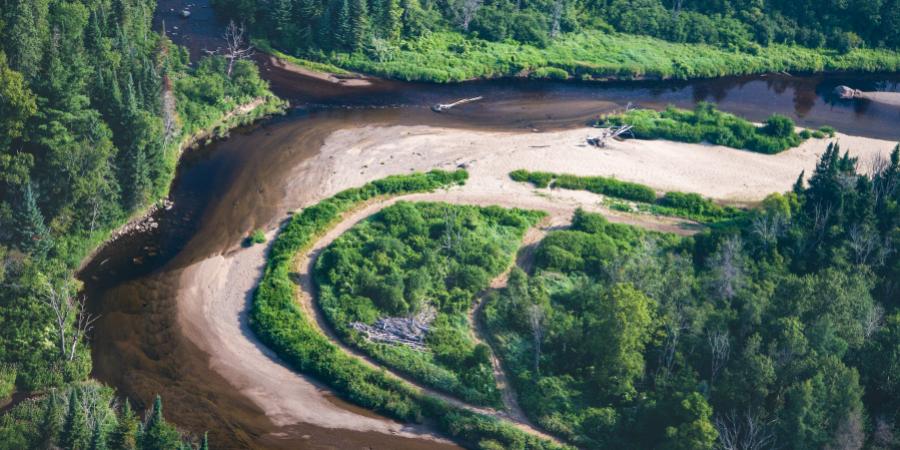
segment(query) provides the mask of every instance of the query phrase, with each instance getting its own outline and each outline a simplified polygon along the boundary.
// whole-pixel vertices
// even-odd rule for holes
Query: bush
[[[531,172],[519,169],[510,173],[510,178],[519,182],[528,182],[537,187],[546,187],[551,185],[556,188],[575,190],[584,190],[614,198],[638,202],[638,209],[660,215],[681,217],[702,222],[711,223],[736,219],[743,211],[732,207],[723,207],[694,193],[668,192],[658,199],[655,191],[648,186],[597,176],[580,176],[542,172]],[[633,212],[631,205],[613,200],[608,206],[612,209],[627,212]],[[567,258],[567,255],[555,254],[554,258]]]
[[[600,122],[600,126],[612,126],[631,125],[634,136],[639,139],[667,139],[675,141],[695,143],[704,142],[763,153],[773,154],[798,145],[809,136],[797,134],[792,119],[776,114],[768,118],[764,127],[759,127],[748,121],[730,114],[719,111],[711,103],[701,102],[691,111],[679,109],[670,106],[663,111],[643,110],[632,110],[622,114],[610,115]]]
[[[17,370],[15,366],[10,364],[0,364],[0,400],[6,399],[12,394],[15,389],[15,383],[17,375]]]
[[[251,242],[254,244],[258,244],[265,243],[266,241],[266,237],[264,232],[260,229],[255,229],[252,233],[250,237]]]
[[[510,173],[510,179],[521,182],[528,182],[539,188],[546,188],[552,183],[554,187],[575,190],[585,190],[595,193],[623,199],[644,202],[652,202],[656,200],[656,192],[650,187],[635,183],[620,181],[613,178],[599,177],[582,177],[565,174],[557,174],[545,172],[531,172],[524,170],[517,170]]]

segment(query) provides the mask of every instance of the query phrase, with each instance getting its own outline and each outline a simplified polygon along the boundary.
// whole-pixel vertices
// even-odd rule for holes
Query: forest
[[[576,444],[590,448],[790,448],[795,449],[856,448],[889,449],[900,445],[900,390],[894,378],[900,368],[898,296],[900,261],[897,254],[900,148],[874,164],[871,176],[857,173],[857,162],[835,145],[829,145],[810,178],[801,177],[791,192],[773,195],[739,221],[690,237],[679,237],[608,223],[602,216],[578,211],[570,229],[551,232],[537,250],[534,273],[512,272],[508,287],[488,298],[483,314],[495,344],[516,386],[523,409],[540,425]]]
[[[319,305],[342,337],[389,367],[397,369],[428,385],[457,396],[473,404],[499,406],[500,400],[489,362],[490,349],[472,338],[467,315],[477,294],[510,265],[523,235],[543,214],[535,212],[443,204],[401,203],[385,209],[340,237],[317,260],[315,271]],[[416,317],[421,333],[399,333],[389,328],[371,328],[378,320]],[[372,331],[382,331],[383,341],[371,340]]]
[[[89,380],[91,358],[86,339],[94,319],[85,309],[74,274],[82,260],[120,225],[142,213],[166,196],[183,143],[199,132],[217,126],[228,111],[257,98],[265,104],[250,115],[274,111],[280,106],[250,61],[238,61],[230,71],[223,57],[210,57],[191,65],[187,52],[150,28],[155,0],[1,0],[0,5],[0,400],[15,392],[30,398],[0,418],[0,448],[27,448],[57,445],[68,448],[102,448],[110,438],[129,441],[109,448],[174,448],[182,445],[182,435],[164,422],[161,400],[155,405],[134,404],[148,414],[141,420],[116,393]],[[198,429],[184,443],[199,445]]]
[[[810,71],[835,70],[895,70],[900,60],[896,51],[900,43],[900,3],[895,0],[853,0],[844,2],[764,0],[723,0],[714,2],[690,0],[276,0],[269,2],[244,0],[213,0],[219,14],[248,24],[258,37],[287,54],[340,67],[397,78],[433,81],[458,81],[464,79],[528,74],[542,78],[668,77],[693,78],[787,70]]]

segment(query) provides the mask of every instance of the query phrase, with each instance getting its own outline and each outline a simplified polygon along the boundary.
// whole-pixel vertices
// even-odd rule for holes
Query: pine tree
[[[292,2],[289,0],[274,0],[272,8],[271,16],[274,26],[273,30],[275,38],[275,42],[279,44],[284,44],[290,41],[293,37],[290,32],[292,29],[291,23],[292,9]]]
[[[800,195],[804,192],[805,188],[804,189],[805,170],[802,170],[800,174],[794,184],[792,190],[795,194]]]
[[[168,450],[179,447],[181,442],[178,432],[164,420],[161,396],[157,395],[154,401],[154,405],[140,439],[142,450]]]
[[[36,196],[30,184],[26,184],[24,188],[19,202],[16,209],[16,221],[17,231],[19,235],[19,245],[21,249],[31,252],[40,252],[48,248],[50,242],[49,231],[45,225],[43,216],[37,205],[37,201]]]
[[[349,48],[354,51],[361,49],[365,43],[365,39],[368,34],[368,10],[366,0],[350,0],[350,33]]]
[[[50,447],[56,444],[62,428],[63,410],[63,406],[60,401],[58,393],[55,390],[50,393],[49,399],[46,401],[46,405],[42,419],[38,429],[43,441],[43,447]]]
[[[111,433],[109,439],[109,447],[116,450],[132,450],[136,449],[137,437],[139,421],[131,408],[127,398],[118,420],[116,426]]]
[[[350,0],[340,0],[340,5],[335,19],[334,36],[336,43],[341,49],[352,49],[352,40],[353,32],[351,20],[351,11]]]
[[[200,450],[209,450],[208,437],[208,432],[204,433],[203,438],[201,442]]]
[[[77,389],[72,388],[70,395],[68,411],[60,440],[60,443],[63,448],[70,450],[84,450],[88,448],[91,434],[87,424],[86,414],[79,398]]]
[[[92,433],[90,446],[90,450],[107,450],[108,448],[106,445],[106,437],[101,423],[98,419],[95,423]]]

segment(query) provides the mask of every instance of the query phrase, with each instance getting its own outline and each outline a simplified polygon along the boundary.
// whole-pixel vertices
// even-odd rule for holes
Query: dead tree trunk
[[[245,42],[245,28],[243,23],[239,28],[232,19],[227,27],[223,37],[225,41],[226,45],[224,56],[228,60],[227,75],[231,77],[234,65],[237,60],[249,58],[253,55],[253,47]]]

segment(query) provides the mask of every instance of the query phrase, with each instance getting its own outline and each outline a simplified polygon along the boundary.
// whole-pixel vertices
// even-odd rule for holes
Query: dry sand
[[[603,211],[613,220],[688,234],[692,225],[677,220],[629,215],[602,210],[599,196],[585,192],[538,190],[509,180],[507,173],[515,169],[545,170],[583,175],[604,175],[644,183],[657,189],[696,192],[724,201],[745,202],[758,201],[770,192],[788,190],[802,169],[810,173],[827,142],[817,139],[774,157],[719,147],[655,141],[618,142],[603,150],[583,145],[589,129],[541,133],[480,132],[439,128],[399,127],[365,127],[339,131],[330,136],[320,154],[296,168],[295,176],[284,187],[279,212],[296,210],[342,190],[388,175],[436,168],[451,169],[464,164],[472,177],[466,185],[441,196],[444,200],[545,209],[554,214],[569,214],[577,207]],[[246,314],[249,298],[264,266],[264,246],[237,248],[187,267],[180,280],[179,321],[186,335],[211,356],[211,367],[251,399],[277,424],[311,423],[318,426],[440,439],[421,427],[411,427],[376,416],[354,412],[328,398],[327,390],[313,381],[284,367],[272,353],[262,346],[247,327]],[[894,143],[840,135],[835,139],[865,163],[878,153],[889,153]],[[282,214],[277,214],[267,228],[271,240]]]

